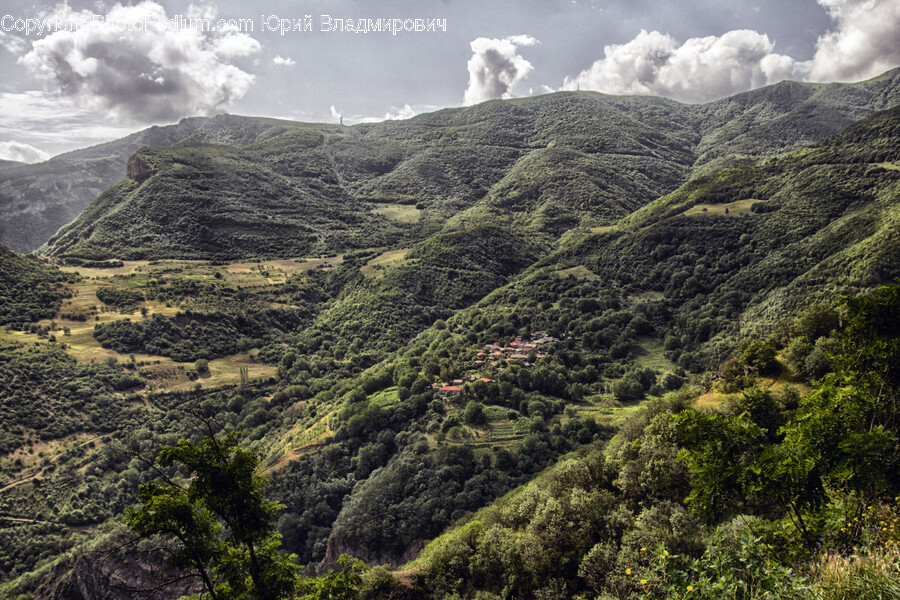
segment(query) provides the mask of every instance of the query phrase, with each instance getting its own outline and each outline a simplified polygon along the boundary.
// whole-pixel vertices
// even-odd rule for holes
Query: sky
[[[33,2],[6,0],[0,6],[0,159],[37,162],[64,151],[108,141],[152,125],[173,123],[184,117],[223,113],[349,124],[407,118],[423,112],[491,100],[579,89],[616,94],[651,94],[699,104],[787,79],[817,82],[866,80],[900,65],[900,0],[681,0],[675,3],[652,0],[267,0],[264,10],[238,1],[192,2],[181,0]]]

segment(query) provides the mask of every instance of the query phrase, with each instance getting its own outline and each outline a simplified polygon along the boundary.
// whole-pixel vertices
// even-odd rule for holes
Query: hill
[[[20,328],[42,319],[53,317],[61,307],[62,300],[69,294],[65,284],[76,280],[77,276],[62,273],[35,258],[19,255],[0,244],[0,325]]]
[[[25,166],[23,165],[27,164],[19,161],[9,160],[4,160],[0,160],[0,169],[4,169],[21,166]]]
[[[900,72],[894,71],[872,83],[816,87],[786,82],[702,106],[688,106],[659,98],[606,96],[592,93],[561,93],[514,101],[495,101],[468,108],[442,110],[404,121],[341,128],[313,126],[295,129],[248,146],[194,144],[197,135],[176,147],[141,151],[130,159],[129,177],[107,191],[79,217],[52,237],[39,251],[48,255],[87,258],[200,258],[279,257],[413,243],[447,227],[456,228],[487,219],[530,231],[550,241],[576,226],[589,227],[608,225],[716,165],[766,158],[831,135],[854,120],[898,102]]]
[[[11,165],[0,172],[0,243],[20,252],[31,252],[47,241],[59,228],[75,218],[104,191],[125,177],[127,158],[143,147],[166,147],[186,141],[246,145],[275,135],[297,125],[288,121],[219,115],[211,118],[187,118],[174,125],[152,127],[115,141],[58,155],[44,162],[30,165]]]
[[[435,113],[410,122],[437,152],[452,121],[459,144],[448,138],[448,167],[433,172],[440,158],[396,145],[392,153],[370,154],[369,134],[397,144],[392,123],[345,129],[297,128],[248,146],[197,144],[139,151],[130,161],[129,175],[58,236],[59,247],[80,249],[63,270],[82,272],[56,295],[41,301],[34,327],[0,333],[2,424],[0,542],[4,594],[50,596],[57,583],[117,577],[67,553],[119,545],[115,517],[135,502],[138,483],[151,477],[147,457],[181,438],[202,435],[192,424],[196,414],[241,431],[245,445],[259,453],[272,497],[286,505],[277,523],[286,549],[312,570],[332,568],[342,552],[398,567],[436,539],[403,577],[419,586],[414,597],[569,596],[577,590],[628,595],[643,586],[624,569],[662,586],[659,568],[639,553],[655,547],[694,561],[709,541],[700,519],[682,504],[691,484],[679,450],[702,450],[678,441],[672,420],[694,402],[760,421],[736,423],[759,438],[789,420],[815,379],[833,370],[843,326],[832,306],[841,293],[866,294],[897,276],[900,107],[873,114],[816,145],[773,158],[709,173],[677,140],[691,131],[683,122],[671,125],[667,151],[656,154],[639,126],[620,139],[597,140],[564,115],[592,105],[602,121],[613,119],[619,105],[648,107],[644,101],[575,93]],[[604,203],[583,207],[565,200],[569,181],[651,194],[624,179],[592,178],[603,154],[592,143],[642,151],[635,160],[696,175],[664,195],[605,214],[606,226],[584,216]],[[474,193],[500,172],[473,164],[472,181],[437,179],[466,164],[466,149],[500,117],[531,123],[530,114],[558,131],[530,150],[512,131],[509,147],[523,156],[484,195]],[[149,237],[116,238],[142,219],[187,218],[189,208],[219,226],[239,213],[211,210],[275,201],[252,216],[314,229],[323,239],[269,238],[262,224],[212,235],[146,225]],[[120,260],[105,244],[132,257],[164,256],[167,243],[191,257],[242,257],[242,238],[268,253],[360,246],[333,256],[233,262]],[[66,275],[36,259],[0,252],[15,291]],[[408,163],[435,192],[417,209],[396,194],[404,178],[384,179]],[[253,192],[269,179],[295,194],[290,201]],[[774,519],[785,514],[759,497],[743,507]],[[318,221],[292,206],[334,192],[343,202],[310,203]],[[381,241],[360,224],[392,220]],[[527,487],[519,488],[570,452],[578,452]],[[659,111],[693,109],[657,99]],[[556,220],[570,205],[578,220]]]
[[[861,294],[900,276],[898,227],[900,107],[867,118],[817,146],[797,151],[758,167],[736,168],[686,186],[646,207],[649,214],[702,185],[703,192],[655,221],[635,216],[630,229],[591,234],[576,244],[542,258],[518,278],[447,321],[451,337],[432,330],[426,340],[446,339],[444,343],[415,342],[403,359],[393,359],[394,373],[403,372],[407,360],[428,368],[432,361],[443,379],[485,377],[512,384],[512,389],[492,397],[486,390],[469,389],[459,407],[470,399],[518,410],[517,419],[542,413],[523,399],[543,395],[558,398],[592,414],[610,390],[623,402],[679,386],[687,373],[715,370],[748,340],[764,339],[817,303],[832,303],[841,293]],[[345,521],[363,522],[381,502],[389,503],[394,487],[372,483],[359,489],[337,518],[329,556],[371,547],[345,531]],[[565,349],[524,368],[506,355],[495,365],[486,357],[479,361],[475,351],[491,343],[507,344],[516,336],[526,338],[536,330],[566,341]],[[398,457],[392,474],[390,462],[380,478],[397,477],[405,459]]]

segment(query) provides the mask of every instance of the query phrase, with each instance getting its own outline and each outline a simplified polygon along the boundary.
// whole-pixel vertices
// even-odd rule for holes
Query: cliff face
[[[107,558],[107,555],[83,556],[78,559],[69,571],[61,577],[52,595],[53,600],[133,600],[136,596],[145,597],[155,590],[155,597],[161,600],[179,598],[186,595],[202,592],[202,585],[198,579],[191,577],[178,579],[181,575],[166,565],[162,556],[140,552],[117,553]]]
[[[126,172],[128,177],[140,183],[150,177],[153,173],[152,168],[137,154],[131,157],[128,162]]]

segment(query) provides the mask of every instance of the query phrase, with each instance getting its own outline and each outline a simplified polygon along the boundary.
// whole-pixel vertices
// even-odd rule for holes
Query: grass
[[[215,267],[204,261],[128,261],[122,267],[110,269],[86,269],[82,267],[61,267],[67,271],[80,273],[87,278],[69,287],[74,297],[63,301],[62,312],[87,315],[86,321],[57,318],[53,319],[57,329],[51,332],[57,342],[66,344],[66,352],[80,363],[113,359],[121,362],[128,359],[116,352],[102,347],[93,336],[93,326],[127,318],[138,320],[144,318],[137,310],[124,313],[110,309],[97,299],[96,291],[109,283],[115,276],[142,273],[147,275],[147,279],[128,280],[125,285],[141,287],[156,273],[177,273],[185,279],[201,279],[228,285],[276,285],[284,282],[288,276],[325,266],[330,267],[340,263],[341,257],[323,258],[269,260],[258,263],[235,263]],[[241,368],[247,368],[249,379],[263,379],[275,376],[276,367],[258,362],[252,351],[209,361],[209,372],[194,381],[188,378],[184,371],[193,367],[193,363],[180,363],[166,357],[146,354],[133,354],[139,369],[157,376],[148,381],[148,388],[159,391],[192,389],[198,383],[205,387],[214,387],[239,384]],[[148,318],[156,314],[174,318],[180,308],[151,300],[140,303],[140,308],[146,309]],[[30,333],[0,330],[0,339],[22,342],[42,343],[47,340]],[[221,280],[214,277],[216,272],[225,273]],[[40,325],[51,325],[51,320],[43,320]],[[266,278],[259,269],[269,272]],[[69,328],[69,335],[64,334],[64,328]]]
[[[636,361],[639,366],[644,367],[649,367],[661,373],[674,370],[677,366],[665,357],[665,351],[662,342],[656,339],[649,339],[641,342],[640,345],[641,352]]]
[[[306,428],[301,430],[297,427],[292,428],[280,438],[276,446],[281,449],[266,460],[267,466],[262,470],[262,474],[268,474],[285,466],[301,456],[315,452],[323,443],[326,438],[334,433],[330,426],[331,419],[333,412],[327,412]],[[320,405],[319,410],[326,409]]]
[[[565,278],[571,276],[573,276],[579,279],[590,280],[598,280],[600,278],[586,267],[582,265],[558,271],[555,271],[555,275],[560,278]]]
[[[619,427],[643,406],[647,399],[626,403],[617,402],[610,393],[592,397],[587,403],[575,406],[576,413],[580,418],[589,417],[594,419],[598,424]]]
[[[30,443],[23,446],[6,456],[2,461],[3,471],[6,472],[6,467],[17,460],[21,461],[23,467],[17,467],[14,479],[4,480],[0,484],[0,492],[25,484],[30,481],[40,478],[45,468],[59,459],[64,453],[77,448],[86,446],[93,441],[97,447],[102,446],[100,435],[81,432],[51,440],[41,440],[34,434],[29,439]]]
[[[397,392],[397,387],[393,386],[369,396],[368,400],[371,405],[383,408],[396,404],[399,400]]]
[[[736,217],[753,214],[750,208],[754,203],[761,202],[757,199],[745,199],[723,204],[697,204],[682,214],[688,217],[711,216],[725,216]]]
[[[405,223],[418,223],[421,216],[421,211],[412,205],[394,204],[386,204],[377,206],[369,212],[381,215],[389,219]]]
[[[148,265],[150,261],[123,261],[123,267],[107,268],[89,268],[77,266],[59,265],[59,269],[64,272],[77,273],[87,278],[107,278],[116,275],[125,275],[133,273]]]
[[[125,261],[122,267],[104,269],[69,266],[60,266],[61,271],[78,273],[87,278],[100,281],[112,278],[117,275],[145,274],[149,280],[155,275],[170,275],[178,272],[184,279],[194,279],[220,283],[224,285],[247,286],[269,285],[283,283],[288,276],[302,273],[321,268],[332,268],[344,261],[342,256],[324,258],[292,258],[237,262],[224,265],[213,265],[206,261],[190,260],[136,261]],[[130,283],[139,287],[146,284],[146,280],[141,279]],[[214,277],[217,272],[221,275],[221,279]]]
[[[845,557],[837,555],[830,555],[822,558],[819,565],[819,579],[816,586],[818,594],[816,597],[825,600],[839,600],[847,598],[876,598],[895,599],[900,598],[900,582],[897,574],[900,569],[900,557],[895,549],[882,549],[865,556],[855,556]]]
[[[271,274],[290,275],[302,273],[319,268],[331,268],[340,264],[343,260],[342,256],[326,258],[304,258],[265,260],[258,262],[241,262],[228,264],[223,268],[230,274],[245,274],[267,272]]]
[[[139,313],[122,313],[106,308],[96,295],[97,290],[105,285],[104,279],[114,275],[111,273],[103,278],[85,279],[78,283],[69,286],[75,297],[63,301],[62,312],[85,314],[89,317],[84,321],[57,318],[53,320],[57,327],[58,331],[53,332],[58,342],[66,344],[68,353],[80,362],[101,361],[111,357],[119,359],[121,355],[111,350],[102,348],[92,335],[95,324],[103,324],[126,318],[141,318]],[[141,303],[147,310],[147,317],[157,313],[172,318],[177,312],[177,308],[166,306],[162,303],[153,301]],[[22,342],[38,342],[43,341],[37,335],[20,332],[9,332],[1,331],[0,339],[10,339]],[[136,360],[151,361],[163,358],[150,355],[136,355]],[[50,326],[51,320],[44,320],[38,324]],[[63,328],[69,328],[71,335],[64,335]]]
[[[410,248],[402,248],[400,249],[387,251],[376,257],[368,261],[360,270],[364,277],[369,278],[375,277],[387,266],[398,262],[404,259]]]
[[[597,234],[604,233],[617,230],[617,225],[608,225],[604,226],[599,226],[590,228],[591,233]]]
[[[781,363],[781,373],[775,377],[758,376],[755,383],[760,387],[767,389],[776,394],[781,394],[788,385],[795,388],[800,395],[804,396],[811,391],[810,387],[798,381],[792,372],[785,364]],[[717,385],[699,395],[694,406],[717,409],[730,397],[740,396],[741,392],[724,393]]]
[[[240,371],[242,367],[247,369],[249,380],[264,379],[276,376],[276,366],[258,362],[255,351],[250,351],[208,361],[209,372],[202,375],[195,381],[179,379],[170,389],[177,390],[183,390],[192,389],[198,382],[204,387],[217,387],[227,385],[238,385],[240,381]]]

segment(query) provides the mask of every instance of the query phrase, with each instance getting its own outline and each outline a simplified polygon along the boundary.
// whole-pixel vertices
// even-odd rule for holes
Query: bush
[[[741,355],[741,360],[744,364],[756,369],[758,373],[763,374],[771,373],[777,365],[776,356],[776,349],[774,343],[770,340],[754,340],[747,345]]]
[[[616,399],[620,401],[628,401],[639,400],[644,397],[644,388],[640,382],[633,376],[629,375],[616,383],[613,388],[613,392]]]
[[[468,403],[464,412],[464,422],[473,426],[481,426],[487,424],[487,417],[484,411],[484,408],[482,404],[474,400],[473,400]]]

